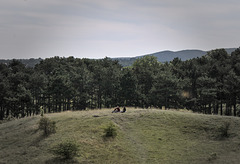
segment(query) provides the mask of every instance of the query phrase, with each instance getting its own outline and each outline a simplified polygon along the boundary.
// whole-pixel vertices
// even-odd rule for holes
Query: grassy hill
[[[41,117],[37,116],[29,118],[25,118],[0,124],[0,163],[11,163],[71,163],[101,163],[105,164],[112,163],[120,163],[124,164],[131,163],[161,163],[165,164],[180,163],[214,163],[218,164],[225,163],[239,163],[240,159],[240,133],[239,129],[240,125],[240,119],[235,117],[227,117],[197,114],[187,112],[150,109],[149,110],[128,108],[126,113],[111,113],[111,109],[71,112],[67,112],[52,114],[45,114],[45,116],[56,122],[57,132],[45,138],[42,131],[38,130],[38,123]],[[69,161],[63,161],[48,153],[48,149],[52,146],[65,140],[74,140],[80,147],[79,157]],[[117,128],[117,136],[113,139],[106,139],[103,137],[104,133],[104,128],[111,123],[115,124]],[[229,137],[222,137],[222,128],[226,123],[230,123],[229,132]]]

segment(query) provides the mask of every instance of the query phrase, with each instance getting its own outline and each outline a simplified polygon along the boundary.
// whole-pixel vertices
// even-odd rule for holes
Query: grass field
[[[0,124],[0,164],[23,163],[35,164],[42,163],[95,163],[106,164],[115,163],[126,164],[139,163],[143,164],[154,163],[166,164],[185,163],[197,164],[208,163],[225,164],[227,163],[236,164],[240,162],[240,130],[240,119],[236,117],[228,117],[208,115],[196,114],[188,112],[160,110],[154,109],[141,109],[127,108],[127,113],[111,113],[111,109],[93,110],[87,111],[67,112],[51,114],[45,114],[45,116],[56,122],[57,132],[45,138],[42,131],[38,130],[38,123],[41,117],[38,116],[16,120]],[[74,140],[80,147],[79,156],[71,160],[65,161],[57,158],[48,152],[48,148],[65,140]],[[104,128],[113,122],[117,128],[117,136],[113,139],[106,139],[103,137],[104,133]],[[221,129],[226,123],[230,123],[229,132],[229,137],[221,137]]]

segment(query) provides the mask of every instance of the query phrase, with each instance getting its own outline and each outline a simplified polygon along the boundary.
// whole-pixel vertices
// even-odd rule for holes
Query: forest
[[[81,59],[72,57],[56,57],[44,59],[33,67],[28,67],[17,60],[13,60],[7,64],[0,64],[0,120],[11,118],[18,118],[36,115],[42,110],[46,113],[52,113],[70,110],[79,110],[109,108],[120,106],[148,108],[184,109],[191,110],[198,113],[235,116],[239,116],[240,107],[240,47],[230,54],[227,53],[225,49],[217,49],[209,51],[205,56],[184,61],[178,58],[176,58],[169,62],[164,63],[158,62],[156,57],[152,56],[145,56],[136,60],[132,66],[126,67],[121,66],[118,61],[114,61],[109,58],[99,59],[89,59],[85,58]]]

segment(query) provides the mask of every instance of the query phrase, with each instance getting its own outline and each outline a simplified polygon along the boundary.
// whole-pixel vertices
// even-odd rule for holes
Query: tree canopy
[[[100,108],[109,108],[117,106],[130,106],[146,108],[156,107],[157,108],[185,108],[196,112],[200,112],[208,114],[232,115],[237,116],[239,112],[238,106],[240,98],[240,48],[229,54],[223,49],[218,49],[210,51],[204,56],[184,61],[176,58],[170,62],[162,63],[158,62],[156,57],[152,56],[145,56],[136,60],[132,66],[126,67],[122,67],[119,63],[108,58],[100,59],[80,59],[72,57],[65,58],[57,57],[49,58],[42,60],[34,67],[28,67],[17,60],[13,60],[7,64],[0,64],[0,119],[11,117],[17,118],[39,114],[41,106],[45,112],[57,112],[69,110],[80,110]]]

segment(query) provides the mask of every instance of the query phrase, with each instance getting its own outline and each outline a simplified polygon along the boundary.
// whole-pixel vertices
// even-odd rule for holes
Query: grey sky
[[[106,56],[113,57],[138,56],[164,50],[198,49],[207,50],[218,48],[240,47],[240,0],[234,0],[148,0],[0,0],[0,58],[44,58],[56,56],[73,56],[81,58],[102,58]]]

